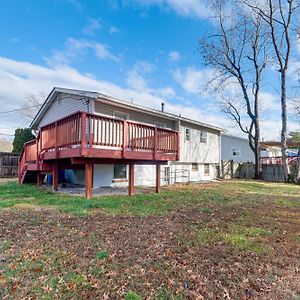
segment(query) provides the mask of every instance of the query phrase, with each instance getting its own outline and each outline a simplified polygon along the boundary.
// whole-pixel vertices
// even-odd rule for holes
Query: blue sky
[[[0,112],[17,109],[26,103],[28,94],[48,94],[54,85],[65,87],[98,91],[158,109],[162,100],[166,103],[166,110],[226,128],[232,133],[241,135],[238,129],[220,110],[214,96],[201,94],[204,82],[207,77],[208,70],[204,68],[197,47],[197,39],[211,27],[207,16],[209,12],[203,1],[199,0],[100,0],[96,1],[62,0],[45,0],[41,1],[31,0],[2,0],[0,15],[0,34],[1,38],[0,57]],[[264,119],[262,136],[275,138],[279,137],[280,125],[276,100],[277,96],[266,90],[265,95],[267,106],[273,108]],[[0,132],[10,134],[19,126],[27,126],[30,121],[17,113],[1,114]],[[290,129],[296,129],[298,125],[293,120],[290,124]]]

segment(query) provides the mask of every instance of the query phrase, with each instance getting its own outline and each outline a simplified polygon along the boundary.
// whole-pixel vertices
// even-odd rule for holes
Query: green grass
[[[130,293],[129,291],[125,297],[125,300],[142,300],[142,299],[136,292],[132,291],[130,291]]]
[[[132,197],[124,196],[99,196],[92,199],[86,199],[82,197],[56,194],[29,184],[20,185],[14,182],[9,182],[0,184],[0,209],[4,209],[13,206],[31,209],[43,207],[77,215],[82,215],[90,213],[94,210],[100,209],[109,214],[142,215],[140,216],[162,213],[166,213],[177,207],[193,207],[198,206],[201,213],[210,214],[214,211],[206,205],[233,205],[241,203],[254,203],[260,201],[261,195],[267,195],[272,193],[278,205],[289,207],[295,205],[299,205],[300,201],[290,201],[282,197],[287,194],[300,198],[300,187],[295,185],[281,185],[267,184],[259,182],[249,181],[233,182],[235,192],[231,193],[231,183],[222,185],[215,188],[199,189],[199,185],[188,185],[175,189],[166,189],[158,194],[138,194]]]
[[[196,230],[196,231],[192,239],[197,243],[204,246],[218,242],[223,242],[230,245],[234,246],[239,249],[250,252],[254,252],[260,254],[269,252],[272,249],[258,240],[260,237],[269,236],[272,234],[270,230],[258,227],[250,227],[240,226],[236,224],[230,224],[228,232],[223,229],[215,229],[207,228]]]
[[[96,256],[99,260],[103,260],[109,256],[108,252],[106,251],[100,251],[102,252],[98,252],[97,251]]]

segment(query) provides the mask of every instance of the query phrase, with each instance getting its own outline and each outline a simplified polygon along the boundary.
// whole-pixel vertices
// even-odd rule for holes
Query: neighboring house
[[[282,164],[282,158],[281,143],[277,141],[265,141],[261,142],[261,163],[264,164]],[[298,155],[299,157],[300,142],[294,142],[288,141],[287,143],[287,147],[286,154],[288,158],[289,164],[294,164],[297,160]]]
[[[239,163],[246,162],[254,162],[255,159],[254,154],[249,145],[249,143],[248,139],[226,134],[222,134],[221,137],[221,159],[224,160],[232,160]]]
[[[220,162],[220,135],[223,130],[215,126],[206,124],[202,122],[186,118],[173,114],[165,112],[163,106],[161,110],[156,110],[132,103],[99,93],[60,88],[54,88],[37,114],[30,126],[34,130],[38,132],[40,128],[50,123],[58,120],[78,111],[83,111],[100,116],[108,116],[120,120],[128,120],[136,122],[140,124],[150,124],[152,127],[169,129],[180,132],[180,149],[178,160],[170,161],[161,167],[161,184],[171,184],[175,182],[181,182],[211,180],[217,178],[217,167]],[[119,186],[128,185],[128,166],[125,164],[99,164],[95,163],[93,167],[93,187],[110,186]],[[155,165],[139,165],[136,163],[134,167],[134,181],[137,186],[155,185],[156,168]],[[65,176],[68,181],[78,184],[84,184],[85,180],[85,171],[79,169],[72,170],[70,169],[65,171]]]

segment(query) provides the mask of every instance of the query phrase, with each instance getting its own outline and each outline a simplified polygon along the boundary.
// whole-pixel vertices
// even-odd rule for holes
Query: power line
[[[9,134],[0,132],[0,135],[10,136],[14,136],[14,134]]]
[[[0,114],[4,114],[9,113],[21,111],[25,109],[37,107],[42,106],[39,104],[37,105],[36,105],[20,108],[21,109],[16,109],[8,111],[4,111],[0,112]]]

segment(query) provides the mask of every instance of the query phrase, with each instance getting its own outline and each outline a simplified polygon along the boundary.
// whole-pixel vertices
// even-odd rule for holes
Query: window
[[[159,128],[166,128],[166,124],[159,122],[155,122],[154,125]]]
[[[164,167],[164,181],[168,182],[169,185],[170,183],[170,167],[168,166],[166,167]]]
[[[113,116],[119,119],[124,120],[125,120],[129,119],[129,115],[126,113],[122,112],[114,111],[113,115],[115,115]]]
[[[210,175],[210,165],[208,164],[204,164],[204,175]]]
[[[190,141],[191,136],[190,135],[190,128],[186,128],[185,131],[185,141],[188,141],[186,142]]]
[[[207,132],[203,131],[200,131],[200,142],[202,143],[206,143],[207,141]]]
[[[232,150],[232,156],[235,157],[240,157],[241,155],[241,148],[239,147],[233,147]]]
[[[120,164],[118,165],[114,165],[114,179],[126,179],[127,175],[127,170],[126,165],[122,165]]]
[[[198,171],[198,164],[196,163],[192,163],[192,171]]]

